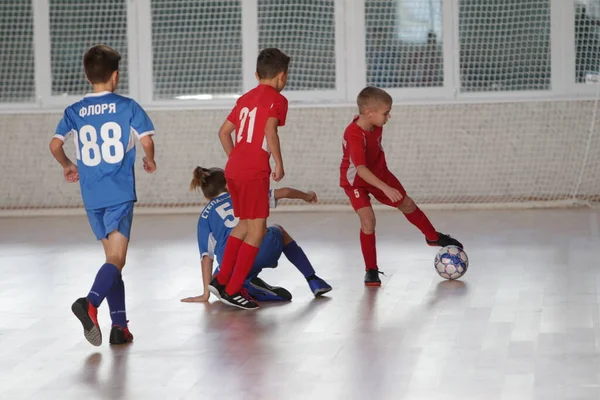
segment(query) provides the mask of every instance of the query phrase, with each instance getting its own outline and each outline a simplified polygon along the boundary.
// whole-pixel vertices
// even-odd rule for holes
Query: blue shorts
[[[283,251],[283,233],[279,228],[272,226],[267,228],[267,232],[261,243],[259,250],[251,271],[250,272],[247,279],[251,279],[255,277],[265,268],[276,268],[278,264],[278,261]]]
[[[283,233],[279,228],[272,226],[267,228],[267,232],[261,243],[258,253],[252,268],[246,280],[249,280],[255,277],[265,268],[276,268],[278,264],[278,261],[283,251]],[[219,273],[220,269],[220,266],[216,268],[213,276]]]
[[[117,230],[129,240],[133,217],[134,202],[130,201],[121,204],[100,209],[86,210],[91,227],[97,239],[100,240],[107,238],[110,233]]]

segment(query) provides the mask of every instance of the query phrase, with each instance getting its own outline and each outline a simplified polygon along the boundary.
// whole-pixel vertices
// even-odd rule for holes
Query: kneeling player
[[[209,202],[202,212],[198,224],[198,241],[200,250],[204,291],[203,295],[181,299],[185,302],[203,302],[209,299],[209,286],[212,276],[212,269],[215,255],[221,261],[228,237],[238,221],[234,216],[230,196],[227,191],[224,171],[219,168],[207,169],[198,167],[194,170],[194,176],[190,186],[191,190],[201,189],[204,195]],[[274,301],[291,300],[291,294],[283,288],[270,286],[257,276],[265,268],[275,268],[282,253],[288,258],[305,277],[313,294],[318,297],[332,290],[331,286],[316,275],[313,267],[303,251],[286,231],[280,225],[269,226],[261,244],[258,254],[244,285],[243,295],[251,296],[259,301]],[[316,202],[316,195],[312,192],[307,193],[291,188],[270,190],[270,203],[272,208],[276,207],[277,200],[284,198],[291,198],[302,199],[308,202]]]

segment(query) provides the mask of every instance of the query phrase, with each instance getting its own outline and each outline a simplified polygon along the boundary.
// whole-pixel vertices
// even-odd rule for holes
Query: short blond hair
[[[392,104],[393,100],[391,96],[384,90],[373,86],[369,86],[361,90],[357,98],[357,105],[361,114],[364,110],[364,109],[370,106],[374,106],[375,103],[382,104],[388,106]]]

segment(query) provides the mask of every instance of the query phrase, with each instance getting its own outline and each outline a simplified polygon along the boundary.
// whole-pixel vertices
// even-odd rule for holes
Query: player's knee
[[[281,225],[277,224],[273,224],[269,226],[276,228],[280,231],[285,234],[285,231]]]
[[[125,256],[115,255],[107,255],[106,260],[106,262],[115,265],[119,270],[123,269],[126,263],[126,258]]]
[[[370,216],[361,216],[361,229],[364,233],[369,234],[371,234],[375,232],[376,220],[374,215]]]
[[[398,209],[405,214],[409,214],[415,211],[416,209],[416,205],[413,200],[409,196],[405,196],[401,202],[398,206]]]
[[[273,226],[282,232],[283,245],[285,246],[290,243],[294,241],[294,240],[284,228],[280,225],[273,225]]]

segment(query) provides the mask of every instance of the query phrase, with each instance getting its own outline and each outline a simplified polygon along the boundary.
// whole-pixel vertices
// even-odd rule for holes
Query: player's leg
[[[410,197],[406,196],[397,208],[403,213],[407,220],[420,229],[425,236],[426,242],[429,246],[438,246],[443,247],[451,245],[463,248],[463,246],[461,242],[449,235],[435,230],[435,229],[425,214],[414,202]]]
[[[375,228],[376,222],[375,215],[371,206],[369,191],[365,188],[346,188],[345,191],[350,200],[352,206],[359,217],[361,225],[360,234],[360,242],[366,270],[364,281],[366,286],[380,286],[381,282],[379,276],[380,272],[377,264],[376,243]]]
[[[377,263],[376,238],[375,232],[376,220],[374,212],[371,206],[370,206],[359,208],[356,212],[360,219],[361,224],[360,239],[361,249],[363,256],[366,270],[365,275],[364,282],[366,286],[381,286],[381,281],[379,277],[380,272]]]
[[[125,209],[121,215],[119,210],[113,219],[119,221],[116,229],[109,234],[107,239],[102,241],[107,258],[107,262],[112,261],[118,266],[122,265],[120,275],[106,296],[111,316],[112,326],[109,341],[112,344],[123,344],[133,341],[133,336],[129,330],[128,325],[125,302],[125,289],[124,282],[122,278],[122,271],[126,263],[126,258],[133,218],[133,203],[128,211]]]
[[[425,237],[427,243],[431,246],[438,246],[456,245],[462,248],[462,244],[450,236],[436,231],[432,224],[425,214],[406,193],[405,189],[394,175],[390,173],[382,179],[385,183],[399,191],[403,195],[403,199],[399,202],[393,204],[382,191],[376,190],[372,192],[376,199],[382,203],[396,208],[401,211],[407,220],[421,231]]]
[[[231,278],[226,286],[225,291],[230,297],[240,291],[253,266],[260,249],[261,244],[266,232],[266,218],[254,218],[245,220],[248,228],[246,236],[240,248],[233,272]]]
[[[269,177],[248,181],[238,182],[237,187],[239,194],[239,214],[240,220],[246,220],[247,232],[243,242],[240,246],[232,275],[223,292],[222,299],[225,303],[246,309],[253,309],[258,308],[258,304],[244,291],[242,291],[244,283],[251,269],[258,254],[261,243],[266,233],[266,219],[269,214]]]
[[[91,344],[98,346],[102,344],[102,334],[97,319],[97,309],[117,281],[121,280],[121,270],[125,263],[128,242],[128,238],[117,231],[122,220],[132,218],[133,202],[104,209],[87,211],[89,221],[96,238],[102,241],[106,257],[105,262],[98,271],[91,289],[86,297],[77,299],[72,306],[72,310],[82,324],[84,331],[84,335]],[[131,226],[130,222],[124,225]]]
[[[247,233],[247,225],[246,220],[241,219],[233,229],[228,238],[225,248],[222,261],[220,259],[220,270],[215,279],[212,280],[208,288],[219,300],[225,287],[231,278],[238,255],[240,249]],[[228,179],[227,184],[231,199],[235,217],[240,219],[240,210],[243,206],[240,202],[240,196],[244,194],[239,191],[239,183],[233,179]]]
[[[268,284],[257,275],[265,268],[276,268],[283,249],[283,240],[282,231],[274,226],[270,226],[261,243],[257,257],[244,285],[250,295],[258,301],[290,301],[292,297],[291,293],[282,287],[272,286]]]
[[[316,298],[332,290],[332,287],[326,282],[316,275],[314,268],[303,250],[284,228],[279,225],[274,225],[274,227],[282,233],[283,252],[287,259],[300,271],[307,281],[311,290]]]
[[[212,281],[210,286],[214,287],[218,284],[220,289],[219,292],[225,287],[231,278],[238,255],[241,247],[247,234],[248,229],[247,220],[240,220],[237,225],[233,229],[228,237],[224,252],[223,258],[220,264],[220,270],[216,277],[215,286]]]

